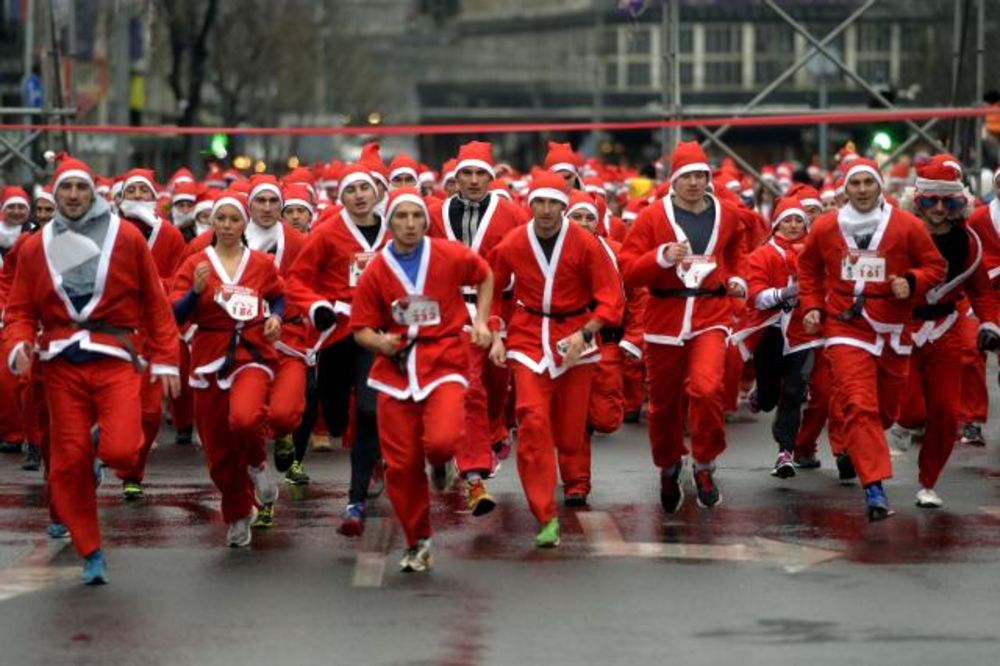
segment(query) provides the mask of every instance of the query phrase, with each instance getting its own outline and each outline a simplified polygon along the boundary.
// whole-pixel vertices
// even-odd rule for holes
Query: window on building
[[[742,63],[738,62],[705,62],[705,83],[710,86],[718,86],[723,87],[740,86],[742,83]]]
[[[712,54],[729,54],[742,52],[742,27],[737,24],[706,24],[705,29],[705,52]]]
[[[687,86],[693,85],[694,80],[693,71],[693,63],[686,63],[682,62],[679,67],[680,71],[680,81],[682,85]]]
[[[618,87],[619,83],[618,78],[618,66],[617,62],[610,62],[605,63],[604,72],[604,83],[605,87]]]
[[[857,47],[859,52],[867,53],[878,52],[887,52],[891,50],[891,27],[889,23],[869,24],[863,24],[858,25],[857,38]]]
[[[693,31],[691,26],[682,26],[679,29],[679,48],[680,52],[689,54],[693,52]]]
[[[627,53],[631,55],[650,55],[652,47],[651,30],[645,27],[640,27],[625,33],[627,48]]]
[[[631,88],[635,87],[640,88],[649,87],[651,84],[651,67],[649,63],[629,63],[627,67],[627,85]]]
[[[757,54],[772,54],[787,56],[790,65],[794,52],[794,38],[792,28],[784,24],[771,24],[763,23],[754,25],[754,49]]]
[[[890,63],[888,59],[875,59],[859,61],[857,71],[860,76],[872,83],[890,83]]]

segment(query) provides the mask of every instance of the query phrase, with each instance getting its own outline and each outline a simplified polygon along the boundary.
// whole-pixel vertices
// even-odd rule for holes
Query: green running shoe
[[[123,489],[122,491],[124,500],[135,500],[142,499],[144,495],[144,490],[142,485],[140,482],[132,481],[125,481],[123,484]]]
[[[294,485],[305,485],[310,482],[310,478],[304,471],[303,467],[299,461],[293,461],[293,462],[285,475],[285,482]]]
[[[262,506],[251,526],[253,528],[267,529],[273,526],[274,508],[274,503],[267,503]]]
[[[286,472],[294,462],[295,450],[293,441],[291,435],[286,435],[276,439],[274,443],[274,460],[275,468],[280,472]]]
[[[536,536],[535,543],[536,547],[541,548],[552,548],[557,547],[560,543],[560,528],[558,518],[553,518],[543,526]]]

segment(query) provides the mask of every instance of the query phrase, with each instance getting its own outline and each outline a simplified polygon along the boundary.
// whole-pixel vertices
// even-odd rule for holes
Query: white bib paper
[[[440,324],[441,320],[439,303],[435,300],[429,299],[423,296],[415,295],[409,295],[394,301],[391,306],[393,320],[398,324],[408,326],[431,326]]]
[[[260,311],[260,302],[257,292],[251,288],[235,285],[223,285],[215,294],[215,302],[221,306],[233,320],[245,322],[256,319]]]
[[[372,252],[361,252],[353,255],[349,268],[349,287],[356,287],[361,276],[367,266],[376,255],[378,253]]]
[[[706,277],[714,271],[717,266],[715,259],[711,256],[705,255],[688,255],[678,263],[677,269],[677,273],[683,282],[686,288],[696,288],[700,287]]]
[[[58,234],[54,234],[47,248],[47,253],[56,273],[61,274],[100,255],[100,247],[91,239],[81,234],[68,230]]]
[[[841,274],[842,279],[850,281],[875,282],[884,282],[886,278],[886,259],[876,252],[864,250],[849,250],[847,255],[842,259]]]

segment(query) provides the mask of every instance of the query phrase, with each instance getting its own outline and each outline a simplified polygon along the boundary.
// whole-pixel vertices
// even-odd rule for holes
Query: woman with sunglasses
[[[947,264],[947,277],[919,299],[915,299],[911,327],[914,349],[910,357],[909,376],[898,419],[899,425],[909,428],[925,425],[926,430],[918,461],[920,490],[916,494],[916,506],[923,508],[937,508],[943,506],[943,500],[934,489],[953,448],[958,428],[962,393],[962,374],[956,370],[962,366],[963,343],[960,323],[967,313],[969,301],[981,323],[977,337],[977,347],[984,351],[996,350],[1000,345],[1000,323],[997,306],[986,269],[982,262],[982,244],[977,234],[966,226],[968,199],[961,179],[962,171],[957,159],[942,153],[918,168],[912,208],[924,223]]]

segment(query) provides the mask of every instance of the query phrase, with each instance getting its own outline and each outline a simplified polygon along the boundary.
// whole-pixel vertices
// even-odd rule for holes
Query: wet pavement
[[[231,664],[311,663],[348,664],[719,664],[732,659],[744,664],[980,664],[1000,662],[1000,418],[987,427],[988,448],[958,447],[938,489],[947,505],[936,512],[915,508],[917,446],[894,457],[896,476],[886,487],[898,515],[881,524],[866,523],[860,488],[840,486],[825,443],[820,446],[824,467],[782,482],[768,475],[775,452],[769,440],[769,416],[729,426],[729,447],[717,474],[725,498],[721,508],[701,511],[690,496],[677,516],[663,516],[642,425],[594,441],[595,488],[588,511],[562,510],[563,546],[551,552],[533,549],[534,524],[520,491],[512,458],[489,485],[500,506],[485,518],[469,516],[457,491],[433,494],[435,571],[428,575],[403,575],[396,570],[403,543],[385,497],[374,504],[365,538],[351,542],[333,531],[346,494],[349,455],[344,451],[310,454],[305,465],[314,482],[306,487],[282,487],[274,529],[256,532],[250,550],[230,550],[199,448],[160,444],[151,455],[146,499],[125,505],[111,476],[100,491],[102,524],[112,584],[95,590],[77,584],[78,562],[69,544],[45,539],[46,502],[40,474],[20,471],[18,455],[0,457],[0,664],[58,663]]]

